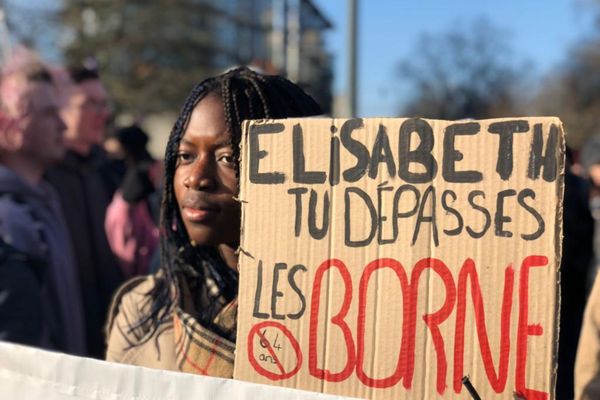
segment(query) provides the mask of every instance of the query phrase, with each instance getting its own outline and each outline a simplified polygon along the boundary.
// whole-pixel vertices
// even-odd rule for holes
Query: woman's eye
[[[193,159],[193,158],[192,154],[185,152],[179,152],[177,155],[177,163],[179,164],[183,164],[191,162]]]
[[[218,159],[219,161],[224,163],[229,166],[233,166],[235,163],[234,157],[232,155],[226,154],[225,155],[221,155]]]

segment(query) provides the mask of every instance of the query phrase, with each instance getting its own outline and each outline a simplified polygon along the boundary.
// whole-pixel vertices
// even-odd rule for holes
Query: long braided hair
[[[178,279],[196,280],[202,286],[208,277],[213,280],[224,297],[231,300],[238,294],[238,274],[227,266],[218,254],[216,248],[195,246],[191,244],[180,215],[174,191],[173,182],[176,167],[178,147],[189,122],[192,112],[200,101],[211,93],[219,95],[223,103],[226,123],[231,139],[231,145],[236,166],[236,174],[239,178],[239,146],[241,138],[241,123],[245,120],[312,116],[322,114],[320,106],[299,87],[281,76],[262,75],[245,67],[240,67],[204,81],[195,86],[185,102],[168,140],[165,155],[164,191],[161,207],[161,273],[157,274],[156,284],[149,294],[150,311],[130,329],[134,330],[138,326],[150,324],[150,332],[145,336],[148,340],[163,323],[169,322],[171,311],[177,297]],[[217,327],[212,325],[212,310],[198,310],[196,317],[204,326],[219,333]],[[208,266],[210,277],[204,276],[197,266],[204,264]]]

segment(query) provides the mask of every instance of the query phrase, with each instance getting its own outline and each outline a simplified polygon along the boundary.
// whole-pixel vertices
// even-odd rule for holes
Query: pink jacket
[[[134,205],[127,203],[123,198],[121,192],[117,190],[106,212],[105,229],[110,247],[119,260],[124,274],[126,278],[147,274],[150,261],[158,246],[159,236],[159,230],[152,218],[145,200]]]

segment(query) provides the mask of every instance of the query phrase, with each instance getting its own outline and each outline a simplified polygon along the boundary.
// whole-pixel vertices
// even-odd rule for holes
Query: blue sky
[[[441,33],[449,30],[452,26],[484,17],[508,33],[507,42],[517,57],[530,61],[534,71],[534,76],[541,76],[556,67],[567,58],[567,51],[574,44],[588,36],[593,30],[593,18],[590,4],[593,0],[414,0],[359,0],[359,83],[358,112],[360,116],[394,115],[397,111],[402,98],[407,93],[398,93],[394,68],[400,59],[404,59],[410,54],[419,35],[424,32]],[[345,90],[346,70],[345,66],[347,23],[346,0],[313,0],[336,27],[327,34],[327,45],[335,57],[334,71],[335,75],[334,91],[338,94]]]

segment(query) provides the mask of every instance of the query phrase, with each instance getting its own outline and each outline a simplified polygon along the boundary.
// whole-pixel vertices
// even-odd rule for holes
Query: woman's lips
[[[183,217],[187,220],[194,222],[202,222],[209,221],[215,218],[219,210],[211,208],[197,209],[189,207],[184,207],[182,211]]]

